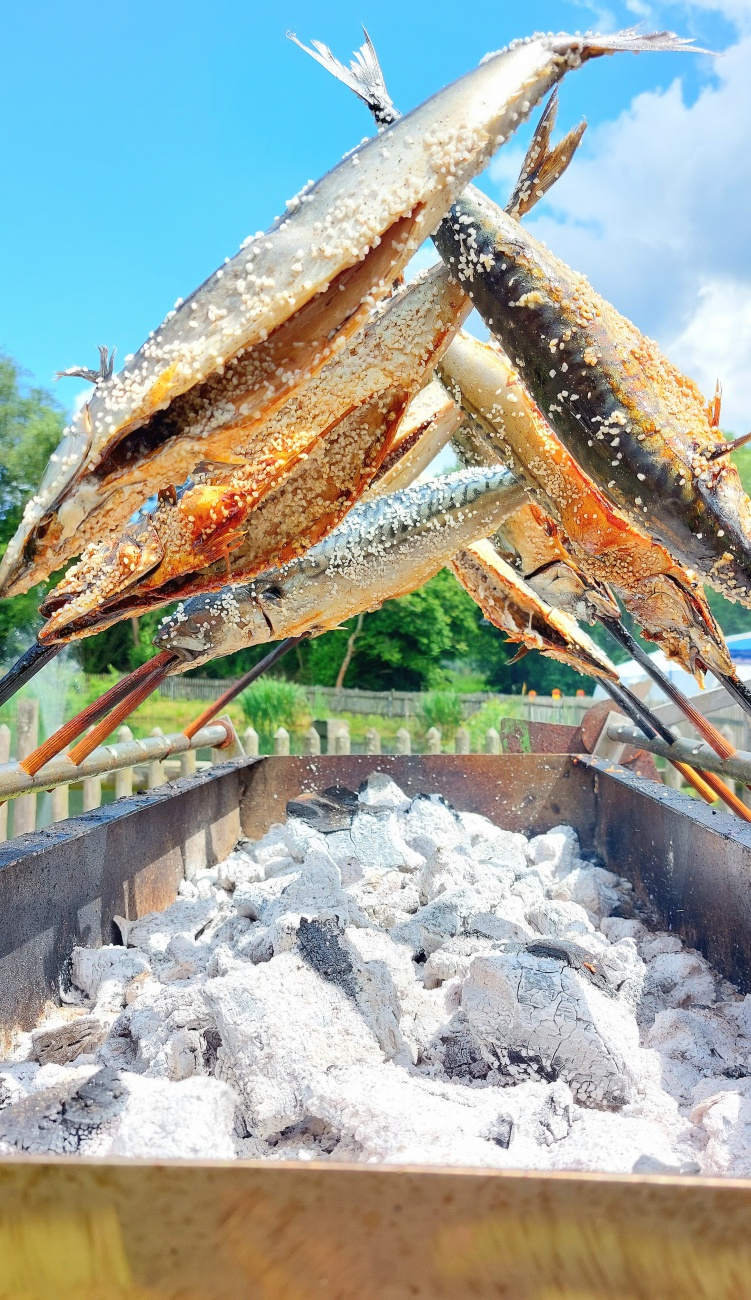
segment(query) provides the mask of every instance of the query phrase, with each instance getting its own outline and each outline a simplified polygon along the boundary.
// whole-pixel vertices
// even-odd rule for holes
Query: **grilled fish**
[[[553,514],[564,536],[574,564],[587,578],[614,590],[647,636],[690,671],[699,675],[708,668],[721,674],[733,674],[733,664],[723,638],[697,582],[658,544],[614,507],[579,466],[538,410],[518,375],[500,349],[477,341],[464,331],[444,357],[441,368],[443,376],[485,433],[488,459],[507,461]]]
[[[16,594],[43,579],[91,542],[118,528],[156,489],[182,483],[199,460],[213,457],[238,423],[264,422],[324,365],[338,341],[355,331],[459,193],[555,83],[585,60],[620,49],[674,48],[674,39],[642,37],[630,32],[605,37],[539,36],[501,51],[351,153],[329,173],[295,197],[267,232],[254,236],[185,301],[180,301],[119,374],[102,374],[92,396],[67,431],[0,564],[0,595]]]
[[[358,505],[328,537],[299,558],[259,576],[249,584],[225,587],[221,592],[191,598],[162,622],[154,642],[158,649],[181,655],[177,672],[248,646],[306,633],[315,637],[354,615],[378,608],[384,601],[415,589],[437,573],[458,551],[493,532],[523,498],[523,491],[505,468],[489,470],[465,470]]]
[[[265,427],[262,447],[256,442],[244,450],[250,459],[236,467],[212,467],[207,478],[182,492],[162,493],[157,508],[139,519],[115,541],[92,546],[46,600],[41,611],[50,618],[38,636],[42,643],[89,634],[130,614],[243,579],[303,552],[332,529],[370,484],[389,451],[408,402],[424,383],[471,307],[467,297],[440,265],[394,294],[363,330]]]
[[[534,649],[587,675],[617,681],[617,670],[608,657],[579,626],[571,616],[549,605],[528,585],[502,557],[490,541],[483,540],[457,554],[450,563],[449,567],[478,605],[487,619],[507,635],[509,640],[520,644],[527,650]]]

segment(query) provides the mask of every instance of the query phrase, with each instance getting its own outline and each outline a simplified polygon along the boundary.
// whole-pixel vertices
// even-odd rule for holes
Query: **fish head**
[[[710,670],[722,676],[734,674],[733,662],[722,635],[699,588],[694,589],[688,582],[682,582],[676,575],[660,574],[635,583],[624,598],[628,610],[639,624],[645,638],[658,644],[668,658],[676,661],[702,684],[705,671]]]
[[[586,579],[571,565],[563,561],[553,561],[525,578],[530,586],[546,603],[563,611],[580,620],[593,624],[601,617],[620,618],[620,609],[605,584],[596,584]]]
[[[154,645],[161,651],[168,650],[179,656],[183,670],[253,645],[266,643],[277,638],[252,584],[224,588],[217,592],[194,597],[180,604],[175,611],[163,619],[154,638]]]
[[[114,541],[91,545],[76,565],[46,598],[40,607],[40,613],[48,620],[38,635],[41,643],[62,640],[99,625],[106,610],[126,592],[159,566],[164,554],[163,544],[149,517],[139,520]]]

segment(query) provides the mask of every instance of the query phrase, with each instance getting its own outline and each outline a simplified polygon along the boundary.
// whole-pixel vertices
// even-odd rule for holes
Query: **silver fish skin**
[[[52,556],[48,567],[33,559],[50,530],[51,519],[81,480],[93,474],[128,434],[141,428],[182,394],[207,380],[242,353],[267,339],[342,273],[364,259],[398,221],[411,216],[409,231],[389,268],[389,275],[368,287],[374,298],[380,296],[472,178],[483,169],[493,152],[518,128],[541,97],[569,71],[591,58],[623,48],[651,48],[634,32],[608,36],[539,35],[497,53],[352,152],[321,179],[288,202],[287,211],[266,231],[247,239],[239,251],[174,309],[118,374],[103,379],[64,436],[0,564],[0,595],[22,591],[57,567]],[[91,491],[70,506],[63,531],[77,528],[91,504]],[[297,376],[285,377],[287,397],[310,376],[303,367]],[[144,483],[143,500],[162,484]],[[184,478],[194,466],[186,462],[181,472]],[[173,481],[182,482],[176,465]]]
[[[217,593],[191,598],[162,622],[153,643],[159,650],[173,650],[183,661],[174,668],[179,672],[245,647],[305,633],[317,636],[360,612],[376,609],[386,600],[415,589],[437,573],[456,552],[494,532],[524,498],[524,490],[507,470],[499,467],[492,470],[465,470],[355,506],[340,526],[299,559],[258,576],[252,583],[225,588]]]

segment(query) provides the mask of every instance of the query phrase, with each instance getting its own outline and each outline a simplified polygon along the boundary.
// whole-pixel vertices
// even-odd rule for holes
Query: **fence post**
[[[133,771],[132,766],[115,771],[115,798],[127,797],[133,794]],[[133,735],[131,729],[125,724],[119,727],[116,733],[116,740],[118,744],[133,741]]]
[[[150,790],[158,787],[165,783],[166,779],[162,762],[159,760],[152,760],[148,765],[148,771],[147,788]],[[164,734],[161,728],[155,726],[150,733],[151,736],[162,737]]]
[[[441,754],[441,733],[439,729],[435,727],[430,727],[427,732],[425,737],[426,747],[426,753],[431,754]]]
[[[87,812],[95,809],[101,807],[101,789],[102,787],[101,776],[92,776],[84,778],[83,783],[83,812]]]
[[[215,748],[211,750],[213,764],[217,765],[229,762],[239,758],[246,758],[246,752],[229,715],[225,714],[216,719],[227,726],[231,734],[231,739],[229,743],[220,748]]]
[[[411,739],[409,731],[404,726],[397,730],[395,738],[395,753],[403,755],[407,755],[411,754]]]
[[[0,763],[5,763],[9,762],[10,756],[10,746],[11,736],[10,729],[5,723],[0,726]],[[0,842],[4,842],[7,838],[8,806],[6,801],[0,810]]]
[[[375,728],[371,728],[366,732],[365,739],[365,753],[369,755],[379,755],[381,752],[381,737],[379,731]]]
[[[69,786],[66,785],[53,788],[51,792],[51,801],[52,821],[55,822],[67,819],[69,815]]]
[[[38,732],[39,712],[38,699],[19,699],[17,713],[17,757],[19,761],[31,754],[38,744]],[[37,795],[33,793],[18,797],[14,804],[13,830],[14,836],[34,831],[36,822]]]
[[[665,768],[662,773],[662,780],[664,784],[670,788],[677,790],[682,790],[684,783],[684,777],[670,763],[666,763]]]
[[[334,750],[335,754],[346,755],[351,752],[351,741],[348,723],[344,722],[336,734],[334,742]]]
[[[290,753],[290,739],[289,734],[284,727],[279,727],[274,734],[273,741],[273,751],[274,755],[283,756],[288,756]]]
[[[495,728],[491,727],[486,731],[485,744],[485,750],[487,754],[500,754],[500,734]]]
[[[457,731],[455,738],[455,754],[469,754],[471,741],[469,732],[466,727],[460,726]]]
[[[321,751],[321,738],[319,733],[315,727],[311,725],[304,734],[303,750],[306,755],[320,755]]]
[[[259,740],[258,733],[250,724],[245,730],[243,734],[242,741],[245,752],[247,756],[257,757],[259,754]]]

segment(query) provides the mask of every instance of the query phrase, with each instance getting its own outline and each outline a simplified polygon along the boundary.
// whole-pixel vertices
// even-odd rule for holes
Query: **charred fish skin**
[[[48,470],[0,564],[0,594],[18,594],[80,552],[74,539],[97,502],[97,490],[76,496],[76,488],[102,467],[117,445],[132,435],[137,459],[138,431],[168,409],[173,401],[223,370],[248,350],[262,345],[309,304],[324,302],[329,289],[387,244],[390,255],[362,285],[361,298],[382,298],[411,255],[445,215],[453,201],[556,81],[587,60],[620,49],[675,48],[674,40],[626,32],[613,37],[537,36],[490,56],[481,65],[351,152],[319,181],[290,200],[285,213],[266,231],[247,239],[240,250],[172,311],[119,373],[101,381],[52,456]],[[276,397],[281,402],[327,359],[323,348],[298,368],[285,359]],[[135,507],[169,480],[142,482],[140,501],[112,499],[109,528],[124,524]],[[169,482],[182,482],[196,462],[181,464],[176,453]],[[328,333],[332,339],[345,324],[332,321]],[[346,310],[351,329],[359,323],[356,311]],[[67,503],[66,518],[56,518]]]
[[[524,498],[524,490],[507,470],[499,467],[489,471],[477,470],[463,471],[356,505],[335,531],[300,558],[256,577],[251,583],[231,587],[186,601],[160,625],[154,644],[182,656],[177,672],[261,641],[281,639],[302,632],[316,636],[361,611],[376,609],[386,600],[415,589],[437,573],[457,551],[496,530],[506,515],[517,508]]]
[[[584,470],[636,524],[647,529],[674,555],[730,598],[751,604],[751,507],[733,465],[708,459],[719,441],[709,425],[704,400],[694,385],[671,366],[654,345],[592,290],[587,281],[562,263],[492,201],[474,189],[457,203],[434,237],[438,250],[514,363],[544,416]]]

